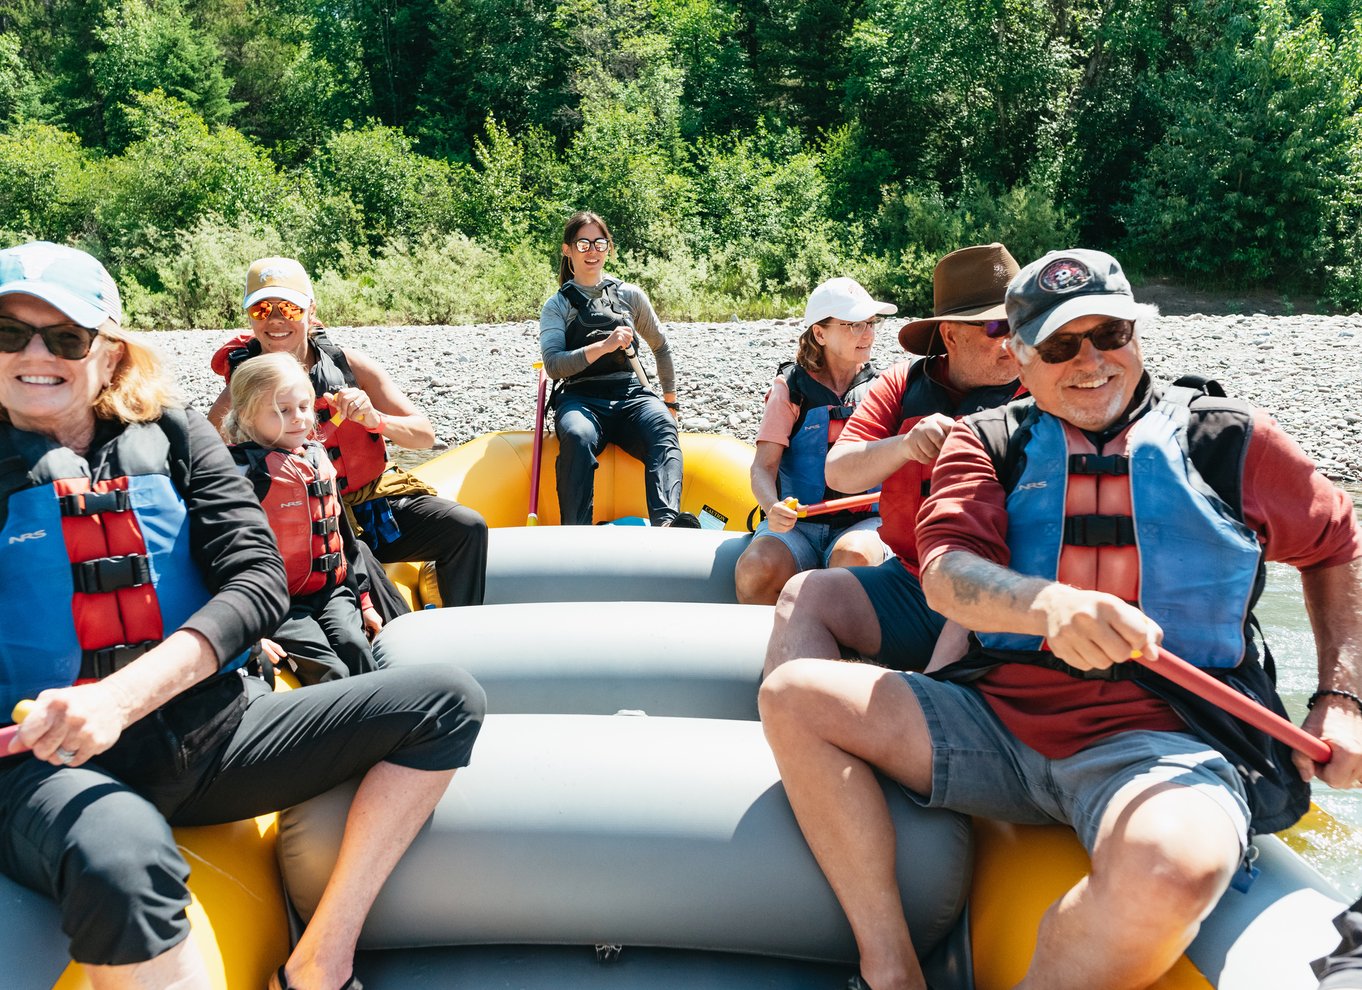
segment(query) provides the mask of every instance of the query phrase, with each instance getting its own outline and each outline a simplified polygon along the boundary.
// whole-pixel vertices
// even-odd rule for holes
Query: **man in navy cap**
[[[861,951],[861,986],[882,990],[925,987],[894,885],[892,825],[872,767],[899,781],[920,804],[1021,823],[1063,823],[1072,826],[1092,856],[1092,871],[1048,909],[1023,988],[1145,988],[1174,964],[1244,861],[1248,832],[1278,831],[1293,824],[1308,807],[1308,780],[1316,775],[1336,787],[1356,786],[1362,769],[1362,540],[1349,497],[1329,482],[1268,416],[1243,402],[1152,381],[1143,368],[1140,333],[1157,311],[1137,304],[1118,262],[1100,251],[1053,252],[1023,269],[1006,289],[1009,345],[1031,397],[968,417],[953,428],[941,451],[917,531],[923,587],[930,606],[973,632],[965,657],[931,677],[819,660],[794,660],[775,671],[761,689],[761,716],[801,827],[848,916]],[[1320,680],[1304,728],[1333,747],[1332,762],[1318,766],[1131,660],[1168,651],[1282,713],[1252,613],[1269,559],[1298,567],[1319,652]]]

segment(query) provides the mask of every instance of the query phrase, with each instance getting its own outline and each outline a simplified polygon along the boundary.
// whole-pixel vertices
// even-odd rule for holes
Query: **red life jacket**
[[[232,456],[252,483],[278,543],[283,558],[291,597],[301,597],[334,587],[345,579],[347,568],[340,529],[343,507],[337,493],[336,474],[319,443],[309,441],[298,451],[289,451],[248,443],[231,445]]]
[[[355,421],[344,419],[334,424],[331,419],[334,411],[322,396],[345,387],[358,387],[352,370],[342,350],[319,327],[308,335],[317,355],[308,375],[316,394],[317,430],[318,437],[334,465],[341,494],[349,494],[366,486],[378,478],[388,466],[386,444],[381,434],[371,432]],[[211,358],[211,368],[230,382],[231,373],[242,363],[262,353],[259,341],[252,334],[242,334],[222,346]]]

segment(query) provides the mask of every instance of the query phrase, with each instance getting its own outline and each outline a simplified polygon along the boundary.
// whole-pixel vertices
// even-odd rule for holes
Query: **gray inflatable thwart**
[[[590,527],[551,527],[495,528],[490,530],[485,603],[588,601],[648,601],[736,603],[734,571],[737,558],[750,541],[748,535],[719,531],[674,530],[646,527],[605,525]]]
[[[433,609],[402,616],[387,626],[374,644],[375,658],[389,665],[452,663],[472,673],[487,692],[489,712],[612,714],[625,708],[655,715],[754,720],[764,654],[773,619],[773,607],[691,603],[618,602],[596,608],[588,620],[581,603],[511,604],[452,609]]]
[[[489,715],[472,766],[462,771],[381,894],[365,925],[361,945],[366,949],[508,943],[647,946],[756,954],[852,964],[857,955],[846,920],[798,830],[758,723],[616,715]],[[894,787],[885,788],[897,828],[900,890],[919,952],[927,954],[945,937],[964,908],[971,870],[971,840],[967,818],[916,808]],[[352,788],[340,788],[287,812],[281,822],[280,858],[286,889],[304,919],[311,915],[333,865]]]

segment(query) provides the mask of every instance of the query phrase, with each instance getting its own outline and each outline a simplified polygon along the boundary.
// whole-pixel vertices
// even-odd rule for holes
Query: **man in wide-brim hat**
[[[1008,402],[1019,393],[1016,364],[1002,345],[1008,331],[1003,302],[1008,281],[1019,271],[1017,263],[1001,243],[962,248],[943,257],[934,271],[934,316],[904,324],[899,339],[906,351],[919,357],[895,365],[878,378],[828,454],[825,470],[827,483],[839,491],[860,492],[882,486],[880,536],[896,556],[878,566],[804,572],[789,580],[781,595],[767,657],[767,672],[795,657],[836,657],[850,652],[898,670],[920,670],[928,664],[945,620],[926,605],[919,581],[915,531],[918,509],[929,487],[933,464],[947,434],[958,417]],[[955,652],[964,650],[962,636]]]

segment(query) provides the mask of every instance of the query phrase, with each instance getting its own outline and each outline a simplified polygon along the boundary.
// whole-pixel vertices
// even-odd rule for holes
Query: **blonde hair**
[[[304,367],[291,353],[275,352],[254,357],[242,363],[232,374],[229,387],[232,406],[223,423],[222,431],[228,442],[237,443],[250,441],[269,447],[279,438],[256,437],[249,425],[267,403],[273,405],[278,412],[277,395],[281,389],[300,383],[306,384],[309,394],[315,398],[315,391]]]
[[[122,352],[109,382],[96,398],[92,407],[95,416],[99,419],[133,423],[153,422],[160,419],[166,407],[182,407],[184,403],[174,383],[166,376],[160,355],[143,341],[144,335],[122,329],[109,320],[98,329],[98,337],[121,346]],[[9,422],[8,411],[0,405],[0,422]]]

